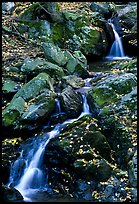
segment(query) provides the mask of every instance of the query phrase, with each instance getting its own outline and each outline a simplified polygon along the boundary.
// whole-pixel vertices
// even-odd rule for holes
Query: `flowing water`
[[[116,30],[114,25],[111,20],[110,18],[108,22],[110,23],[110,24],[112,28],[114,33],[115,41],[113,43],[109,53],[107,57],[106,55],[106,59],[111,60],[115,60],[128,59],[132,59],[125,55],[124,50],[122,43],[122,41],[120,37],[119,36],[119,35]]]
[[[83,116],[90,113],[89,107],[87,103],[86,95],[82,93],[83,103],[83,110],[79,117],[74,119],[69,119],[62,123],[59,123],[55,126],[53,130],[42,135],[31,138],[30,138],[22,144],[21,150],[20,157],[16,160],[11,169],[9,182],[8,185],[12,184],[22,195],[24,197],[24,201],[31,202],[32,202],[32,196],[41,190],[45,190],[46,191],[48,187],[48,183],[47,181],[48,175],[45,167],[45,171],[44,172],[43,163],[43,157],[45,150],[46,145],[48,144],[51,139],[59,135],[61,129],[65,127],[66,125],[71,123],[77,120]],[[56,98],[57,106],[56,110],[58,114],[59,113],[61,112],[60,101]]]
[[[27,140],[22,144],[20,148],[21,148],[20,157],[16,160],[11,168],[10,176],[8,185],[12,185],[13,186],[23,195],[24,199],[24,201],[28,201],[30,202],[34,201],[32,199],[33,195],[39,193],[37,192],[47,191],[49,187],[48,186],[48,175],[46,165],[44,168],[43,159],[45,149],[50,140],[55,137],[59,135],[61,130],[67,125],[79,119],[85,115],[90,114],[91,114],[89,108],[86,97],[86,93],[91,89],[92,89],[92,85],[90,83],[92,79],[93,78],[89,78],[85,80],[85,86],[77,90],[79,92],[82,94],[83,104],[83,108],[82,112],[79,117],[78,117],[74,119],[68,119],[61,123],[56,124],[53,130],[42,135],[32,137]],[[126,59],[130,59],[129,57],[125,56],[124,50],[123,48],[121,39],[116,31],[114,26],[110,19],[109,22],[112,26],[115,38],[115,40],[112,46],[109,54],[106,58],[106,59],[113,60]],[[61,111],[60,101],[57,97],[56,100],[56,114],[66,114]]]

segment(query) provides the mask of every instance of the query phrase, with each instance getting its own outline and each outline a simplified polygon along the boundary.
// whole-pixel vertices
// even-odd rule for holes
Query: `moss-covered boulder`
[[[55,94],[51,91],[47,89],[44,89],[39,95],[35,97],[36,98],[28,103],[30,103],[26,110],[22,115],[20,120],[23,121],[30,121],[34,122],[41,118],[46,117],[46,118],[50,116],[50,115],[55,109]]]
[[[3,94],[6,95],[13,94],[14,95],[21,87],[21,83],[17,82],[14,81],[10,79],[6,79],[3,84],[2,89]]]
[[[46,42],[42,45],[43,47],[44,53],[46,60],[48,60],[53,63],[57,64],[59,66],[64,66],[66,64],[67,60],[65,56],[63,51],[56,45],[52,42]]]
[[[72,185],[79,181],[78,180],[82,179],[86,182],[87,181],[91,182],[92,180],[101,181],[106,181],[110,176],[112,172],[112,168],[110,164],[107,160],[112,161],[111,153],[111,149],[105,137],[98,128],[96,119],[94,119],[89,115],[87,115],[70,124],[65,127],[61,134],[57,137],[53,138],[48,144],[46,148],[45,157],[45,161],[47,165],[49,177],[49,182],[60,191],[61,188],[65,189],[64,183],[66,187],[72,194],[76,187]],[[65,155],[62,158],[61,155]]]
[[[73,74],[73,73],[80,77],[84,77],[83,78],[90,76],[89,75],[86,69],[85,69],[87,65],[87,61],[85,56],[80,52],[82,51],[76,51],[72,53],[66,50],[67,51],[62,51],[58,46],[51,42],[47,42],[43,44],[44,55],[45,55],[46,60],[48,60],[53,63],[58,64],[56,65],[64,67],[64,72],[65,70],[66,74]],[[48,63],[45,64],[47,64],[46,66],[48,67]]]
[[[119,74],[111,75],[99,81],[95,87],[90,91],[89,92],[93,97],[95,101],[99,107],[100,108],[111,104],[111,105],[120,99],[122,95],[129,93],[132,89],[132,88],[136,86],[137,80],[136,76],[134,74],[130,73],[126,73],[124,74]]]
[[[89,75],[89,74],[86,69],[87,65],[87,61],[85,56],[80,52],[82,51],[75,51],[71,54],[69,51],[65,51],[65,55],[67,59],[66,70],[68,74],[73,74],[73,73],[78,76],[83,78],[87,78]]]
[[[23,86],[14,96],[9,105],[4,109],[3,114],[3,125],[6,126],[16,126],[17,124],[22,128],[20,121],[22,119],[27,119],[32,120],[32,122],[36,119],[46,116],[50,115],[55,109],[55,94],[53,91],[53,86],[51,82],[51,79],[49,75],[45,73],[40,73],[39,75],[35,77]]]
[[[61,106],[63,111],[67,113],[68,117],[72,118],[76,118],[81,114],[82,110],[82,99],[79,93],[76,93],[73,88],[69,86],[70,87],[65,88],[62,92],[60,97],[61,99]]]
[[[36,20],[38,16],[41,19],[47,19],[45,18],[49,19],[49,20],[54,22],[60,20],[59,6],[58,5],[56,2],[36,2],[34,3],[27,8],[22,14],[21,12],[20,19],[23,20]],[[48,12],[44,11],[47,10]]]
[[[136,143],[136,133],[132,136],[132,132],[134,121],[136,121],[137,113],[137,91],[136,87],[137,83],[137,79],[135,75],[131,73],[125,73],[119,72],[119,74],[108,74],[103,78],[96,82],[93,88],[89,93],[93,99],[93,103],[98,109],[96,116],[99,120],[99,124],[100,124],[103,130],[105,135],[106,135],[110,145],[115,152],[115,158],[118,163],[124,168],[126,168],[127,162],[128,149],[132,147],[132,143]],[[92,106],[92,100],[89,100],[89,105]],[[133,62],[131,66],[132,68]]]
[[[50,75],[50,77],[52,77],[56,79],[59,79],[64,76],[64,72],[62,67],[60,67],[57,65],[47,61],[41,58],[37,58],[33,59],[28,58],[26,59],[25,59],[22,66],[21,67],[21,71],[25,74],[29,76],[30,75],[37,75],[42,72],[44,72]]]
[[[108,45],[105,33],[102,29],[96,26],[92,25],[92,18],[88,14],[86,11],[75,11],[71,10],[73,11],[65,11],[63,12],[63,16],[65,20],[65,24],[67,35],[70,37],[66,40],[65,45],[67,48],[74,51],[76,50],[80,50],[83,54],[87,56],[91,55],[98,56],[96,57],[103,55],[103,52],[105,52]]]
[[[107,19],[111,18],[111,17],[114,12],[116,8],[116,6],[114,4],[110,3],[100,3],[92,2],[90,5],[90,9],[94,12],[98,12],[101,18],[103,18]]]

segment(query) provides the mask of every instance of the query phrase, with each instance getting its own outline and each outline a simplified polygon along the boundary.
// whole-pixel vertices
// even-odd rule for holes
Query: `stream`
[[[72,123],[85,115],[90,114],[91,114],[89,110],[89,106],[88,106],[85,94],[82,94],[83,100],[83,110],[79,117],[74,119],[68,119],[64,122],[61,124],[58,123],[54,128],[53,130],[41,136],[41,141],[39,137],[37,139],[36,137],[32,138],[32,141],[28,141],[23,145],[22,150],[20,154],[20,156],[15,162],[12,168],[11,169],[10,179],[8,185],[13,184],[16,189],[23,195],[24,199],[24,201],[32,201],[31,198],[33,194],[41,190],[47,190],[47,174],[44,173],[42,167],[43,163],[43,156],[47,145],[51,139],[59,135],[60,134],[60,130],[70,123]],[[57,114],[61,113],[60,101],[56,98],[57,104]],[[24,170],[20,168],[23,161],[24,163]],[[29,147],[30,151],[28,153],[28,149]],[[19,177],[19,173],[20,171],[20,175]]]
[[[21,149],[20,156],[15,162],[12,166],[11,169],[9,181],[7,185],[11,185],[15,187],[22,195],[24,197],[24,201],[27,202],[33,202],[34,198],[33,197],[37,195],[37,193],[45,191],[47,191],[49,187],[48,186],[48,176],[46,171],[44,171],[43,166],[43,156],[47,145],[52,138],[57,137],[60,133],[61,129],[65,127],[69,124],[79,119],[85,115],[89,114],[91,115],[87,101],[86,96],[86,92],[92,88],[90,84],[92,78],[89,78],[85,80],[85,86],[80,89],[76,90],[82,94],[83,106],[83,110],[79,117],[78,117],[74,119],[68,119],[61,123],[56,124],[53,130],[49,132],[46,133],[40,137],[39,136],[31,138],[26,141],[22,145]],[[114,43],[113,43],[109,53],[108,56],[106,56],[105,60],[115,60],[132,59],[127,56],[125,56],[123,47],[121,39],[116,31],[114,26],[112,22],[109,20],[109,22],[112,26],[115,37],[115,39]],[[56,101],[57,105],[56,114],[61,114],[61,109],[60,102],[57,98]]]

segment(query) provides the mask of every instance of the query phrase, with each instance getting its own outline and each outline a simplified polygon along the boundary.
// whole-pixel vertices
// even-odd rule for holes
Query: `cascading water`
[[[112,28],[114,33],[115,41],[113,43],[109,53],[107,57],[106,55],[106,59],[113,60],[128,59],[132,59],[127,56],[125,56],[124,50],[123,48],[122,41],[120,37],[115,28],[114,24],[113,24],[111,19],[108,20],[108,21],[110,24]]]
[[[87,114],[90,114],[89,107],[87,103],[86,95],[82,93],[83,103],[83,110],[79,117],[74,119],[69,119],[62,123],[58,123],[52,131],[45,133],[46,134],[40,136],[36,136],[27,140],[23,145],[22,143],[22,149],[20,155],[20,157],[16,160],[11,169],[9,182],[8,185],[12,185],[13,186],[21,193],[24,198],[24,201],[32,201],[32,196],[40,190],[47,190],[48,186],[47,179],[48,173],[44,171],[43,166],[43,157],[46,145],[48,144],[51,139],[59,135],[61,129],[65,127],[66,125],[71,123],[77,120],[83,116]],[[60,107],[60,103],[57,98],[57,110],[60,114],[61,109]]]

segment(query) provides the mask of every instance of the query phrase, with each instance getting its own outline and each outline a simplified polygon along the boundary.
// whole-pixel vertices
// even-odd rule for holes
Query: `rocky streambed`
[[[91,4],[88,16],[84,11],[62,11],[64,22],[51,22],[48,28],[48,21],[47,26],[43,19],[36,29],[36,24],[29,23],[30,31],[30,37],[39,39],[43,42],[42,49],[44,53],[44,57],[27,58],[18,63],[8,67],[4,67],[2,92],[3,90],[2,133],[2,184],[3,199],[10,202],[23,201],[23,195],[15,188],[16,184],[16,180],[14,180],[7,186],[10,176],[10,171],[14,165],[16,160],[21,156],[22,148],[29,154],[33,150],[35,142],[37,147],[47,133],[52,131],[57,124],[62,124],[68,120],[72,121],[60,130],[59,134],[51,138],[46,147],[43,155],[42,170],[45,172],[47,189],[38,190],[32,196],[32,202],[52,201],[71,202],[76,201],[93,202],[97,201],[102,202],[137,202],[137,60],[135,56],[128,60],[122,60],[106,61],[104,57],[111,44],[113,36],[111,31],[111,41],[109,41],[108,35],[110,27],[106,21],[116,10],[111,4],[103,5]],[[20,173],[24,168],[26,162],[21,162],[16,169],[16,174],[17,180]],[[84,110],[84,105],[88,105],[88,113],[81,115]],[[104,12],[100,20],[96,19],[99,14],[100,10]],[[100,59],[98,63],[89,63],[91,55],[93,61]],[[67,33],[64,37],[60,30],[66,28]],[[104,10],[109,6],[109,13]],[[129,9],[125,12],[128,18]],[[43,22],[46,26],[42,29]],[[125,7],[131,7],[128,3]],[[41,34],[39,29],[41,25]],[[62,44],[64,38],[65,44]],[[131,47],[136,45],[132,43]],[[84,101],[84,95],[87,101]]]

